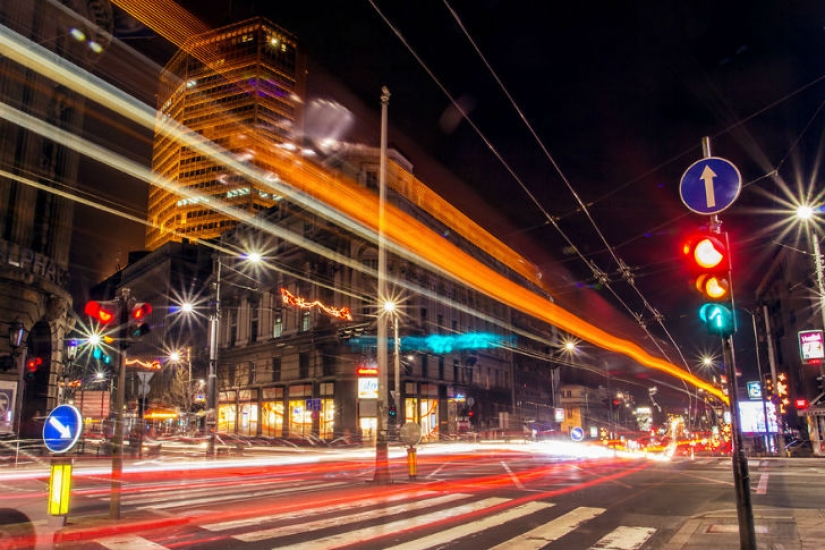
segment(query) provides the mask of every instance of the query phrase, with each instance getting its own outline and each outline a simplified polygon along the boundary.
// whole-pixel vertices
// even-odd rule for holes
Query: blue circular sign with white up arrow
[[[680,193],[683,203],[692,211],[700,214],[711,215],[719,213],[731,206],[738,197],[742,187],[741,175],[735,165],[725,159],[717,157],[708,157],[693,163],[685,172],[680,181]]]
[[[82,417],[80,412],[76,407],[64,404],[57,407],[51,411],[47,418],[43,428],[43,438],[46,446],[52,453],[63,453],[68,451],[74,447],[80,436],[82,429]]]

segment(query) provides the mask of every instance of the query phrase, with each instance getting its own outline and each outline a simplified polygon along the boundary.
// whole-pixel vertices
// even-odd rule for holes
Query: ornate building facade
[[[37,437],[43,430],[37,420],[57,404],[59,396],[59,378],[63,364],[64,337],[70,325],[72,302],[69,290],[69,249],[72,235],[73,203],[59,194],[75,187],[80,156],[46,131],[36,132],[25,120],[43,121],[50,128],[77,134],[81,133],[84,116],[84,97],[41,75],[17,59],[4,55],[0,59],[0,100],[8,109],[21,116],[15,123],[8,116],[0,120],[0,320],[3,337],[0,341],[0,430],[18,433],[24,437]],[[37,54],[46,49],[81,67],[91,66],[106,47],[113,28],[111,4],[103,0],[70,0],[65,2],[7,2],[0,5],[0,20],[10,39],[20,43],[20,50]]]

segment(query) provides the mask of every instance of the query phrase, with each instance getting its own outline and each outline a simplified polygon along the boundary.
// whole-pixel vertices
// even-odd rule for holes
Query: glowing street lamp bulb
[[[169,357],[172,362],[177,362],[180,360],[181,356],[179,352],[172,352]]]
[[[390,313],[394,312],[395,308],[395,303],[390,301],[384,302],[383,309],[386,313]]]
[[[806,205],[802,205],[797,208],[796,214],[799,219],[806,220],[810,219],[814,213],[814,209],[810,206]]]
[[[257,263],[261,261],[262,259],[261,254],[252,252],[254,253],[251,253],[247,254],[246,259],[251,262],[253,263]]]
[[[186,313],[191,313],[194,309],[194,308],[193,304],[187,302],[181,305],[181,311],[185,312]]]
[[[91,334],[88,339],[88,343],[94,346],[96,346],[100,344],[101,343],[101,339],[100,335],[96,334]]]

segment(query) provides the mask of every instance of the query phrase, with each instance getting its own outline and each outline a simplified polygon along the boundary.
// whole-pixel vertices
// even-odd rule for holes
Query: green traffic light
[[[722,337],[727,337],[731,335],[735,332],[735,325],[733,315],[731,309],[722,304],[712,303],[706,303],[699,309],[699,316],[701,320],[705,325],[709,334]]]

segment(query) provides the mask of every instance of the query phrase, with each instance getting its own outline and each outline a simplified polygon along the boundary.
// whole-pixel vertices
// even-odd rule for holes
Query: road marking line
[[[766,472],[761,472],[759,482],[756,490],[756,494],[763,495],[767,493],[769,477],[769,474]]]
[[[284,513],[250,517],[243,519],[200,525],[201,528],[214,532],[247,527],[254,525],[261,525],[267,522],[282,520],[290,520],[299,519],[306,516],[315,516],[326,513],[339,512],[389,503],[412,498],[424,498],[443,493],[435,491],[419,491],[421,492],[392,494],[386,496],[360,500],[302,510],[291,513]]]
[[[447,544],[462,537],[476,533],[492,527],[496,527],[513,520],[522,518],[535,512],[555,506],[553,503],[531,502],[489,516],[481,520],[464,524],[447,530],[384,549],[385,550],[419,550]]]
[[[145,506],[137,506],[141,509],[164,509],[206,504],[218,501],[236,500],[296,492],[305,490],[326,488],[343,485],[352,485],[348,482],[333,482],[335,483],[316,484],[306,488],[298,489],[294,488],[286,489],[256,490],[244,492],[237,492],[230,495],[223,494],[199,498],[184,498],[163,503],[157,503],[157,495],[151,498],[131,499],[126,500],[125,503],[131,505],[136,505],[144,503],[153,503]]]
[[[306,542],[299,543],[285,547],[277,546],[277,550],[317,550],[321,548],[329,549],[356,544],[363,544],[375,538],[393,534],[405,529],[417,527],[438,521],[479,511],[492,506],[506,502],[511,499],[495,497],[440,511],[395,521],[388,523],[360,529]]]
[[[422,501],[408,502],[402,504],[356,513],[303,523],[287,525],[239,534],[232,538],[246,542],[253,542],[300,533],[304,533],[331,527],[337,527],[350,523],[376,519],[384,519],[392,515],[424,509],[467,497],[467,494],[450,494]],[[326,544],[314,547],[316,548],[328,546]],[[348,536],[348,533],[341,536]]]
[[[97,543],[110,550],[168,550],[168,548],[136,535],[128,534],[124,534],[93,540]]]
[[[655,534],[656,528],[638,527],[620,526],[602,538],[589,550],[639,550],[647,540]]]
[[[444,463],[437,468],[427,476],[425,477],[430,478],[431,478],[439,474],[441,470],[445,468],[447,464],[445,463]]]
[[[514,485],[520,490],[524,490],[524,486],[522,483],[509,467],[505,461],[501,461],[501,465],[508,474],[513,481]]]
[[[604,512],[605,508],[579,507],[557,518],[542,526],[522,534],[490,549],[491,550],[510,550],[514,548],[521,550],[538,550],[576,529],[582,524],[598,516]]]

